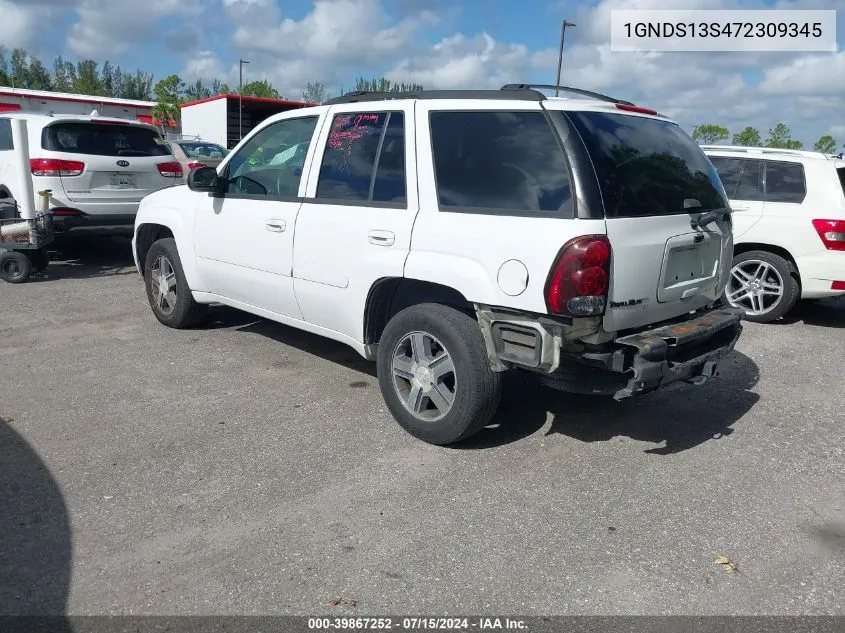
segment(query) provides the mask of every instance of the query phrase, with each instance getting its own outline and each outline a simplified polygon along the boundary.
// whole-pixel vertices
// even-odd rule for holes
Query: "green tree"
[[[76,75],[74,79],[73,91],[80,94],[91,95],[102,95],[102,84],[99,70],[99,66],[96,61],[88,59],[78,62],[76,68]]]
[[[9,72],[7,57],[7,51],[6,46],[0,45],[0,85],[7,85],[11,83],[10,79]]]
[[[310,103],[315,103],[320,104],[327,100],[327,91],[325,85],[319,81],[314,83],[308,82],[302,96],[303,101]]]
[[[39,59],[31,58],[30,61],[28,71],[29,86],[31,89],[48,91],[53,90],[53,84],[51,74]]]
[[[251,96],[277,99],[280,97],[279,92],[265,79],[261,80],[256,80],[243,85],[242,92],[243,96]]]
[[[232,94],[232,89],[224,82],[222,82],[218,79],[214,79],[212,83],[210,90],[212,95],[228,94]]]
[[[815,143],[814,148],[815,151],[830,154],[834,153],[837,147],[837,143],[833,136],[829,135],[824,135]]]
[[[54,90],[61,92],[68,93],[73,91],[76,78],[76,70],[74,65],[70,62],[64,60],[62,56],[58,56],[54,62],[53,77],[53,82]]]
[[[114,68],[110,62],[107,59],[103,64],[101,72],[101,80],[102,92],[104,96],[115,97],[116,96],[116,87],[114,83]]]
[[[384,77],[368,79],[363,77],[359,77],[353,90],[356,92],[416,92],[424,90],[423,86],[417,84],[407,83],[395,83]]]
[[[713,144],[728,139],[729,135],[728,129],[719,125],[709,124],[702,124],[694,128],[692,134],[692,139],[703,144]]]
[[[25,49],[17,48],[12,51],[11,62],[11,82],[14,87],[19,88],[30,88],[29,73],[29,67],[28,56]]]
[[[211,91],[204,83],[201,79],[197,79],[194,83],[189,85],[185,88],[184,95],[186,100],[194,101],[207,98],[211,96]]]
[[[801,149],[804,145],[799,141],[791,138],[791,132],[788,126],[783,122],[779,122],[774,128],[769,130],[769,136],[766,142],[766,147],[788,149]]]
[[[758,147],[762,145],[761,135],[758,130],[752,127],[748,126],[741,131],[733,135],[732,142],[735,145],[750,147]]]
[[[178,75],[171,75],[156,84],[153,90],[156,103],[153,109],[153,116],[164,132],[166,127],[170,126],[171,122],[176,123],[179,121],[181,112],[180,105],[182,103],[185,86]]]
[[[149,101],[153,99],[153,83],[154,79],[152,74],[137,70],[134,74],[122,73],[120,95],[123,98]]]

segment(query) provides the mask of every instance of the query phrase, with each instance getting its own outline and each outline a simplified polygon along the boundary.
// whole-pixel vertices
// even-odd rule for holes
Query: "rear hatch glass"
[[[133,124],[116,124],[104,122],[71,121],[57,123],[45,127],[42,136],[42,148],[48,152],[66,154],[66,159],[85,163],[84,172],[78,176],[62,176],[62,185],[69,200],[75,202],[104,203],[129,203],[139,201],[151,192],[175,184],[173,179],[162,177],[156,164],[175,160],[162,136],[153,129]]]
[[[592,161],[605,208],[605,220],[612,249],[611,281],[604,325],[606,330],[615,331],[655,324],[703,307],[721,296],[732,255],[733,243],[730,220],[722,214],[702,229],[694,229],[690,221],[704,212],[728,208],[727,197],[714,167],[698,145],[676,124],[658,118],[606,112],[565,112],[582,138]]]
[[[568,116],[583,139],[593,163],[602,193],[607,217],[637,217],[707,211],[728,206],[723,186],[713,166],[697,144],[676,124],[663,120],[644,117],[598,112],[568,112]]]

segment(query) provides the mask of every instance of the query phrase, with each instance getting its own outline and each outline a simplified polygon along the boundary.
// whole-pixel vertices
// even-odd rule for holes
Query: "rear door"
[[[43,157],[77,161],[85,164],[81,175],[62,176],[62,185],[68,200],[74,203],[125,203],[138,202],[148,194],[179,182],[175,171],[170,170],[171,177],[163,176],[158,165],[176,162],[166,143],[157,131],[152,128],[131,123],[108,121],[60,121],[44,128],[42,139]]]
[[[733,244],[730,219],[723,219],[724,213],[701,230],[693,228],[690,221],[706,212],[728,208],[725,191],[713,166],[697,144],[677,124],[655,117],[611,111],[567,111],[567,115],[582,138],[593,163],[604,202],[607,230],[612,249],[611,279],[604,329],[614,331],[649,325],[688,313],[721,297],[732,256]]]
[[[733,233],[735,242],[738,242],[740,237],[747,232],[762,218],[764,205],[763,178],[764,168],[763,161],[756,159],[748,159],[740,157],[709,157],[716,169],[721,181],[725,188],[733,214]]]

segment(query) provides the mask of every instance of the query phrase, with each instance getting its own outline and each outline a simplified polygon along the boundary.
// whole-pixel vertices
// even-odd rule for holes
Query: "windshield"
[[[593,112],[566,112],[583,139],[593,163],[601,189],[607,217],[639,217],[700,212],[729,207],[725,192],[714,167],[698,145],[676,124],[658,119],[613,113]]]
[[[212,143],[180,142],[179,146],[189,158],[222,159],[229,152],[222,147]]]
[[[114,156],[165,156],[171,153],[163,137],[154,130],[143,127],[125,124],[95,123],[81,121],[58,123],[45,127],[42,134],[42,148],[49,151],[91,155]]]

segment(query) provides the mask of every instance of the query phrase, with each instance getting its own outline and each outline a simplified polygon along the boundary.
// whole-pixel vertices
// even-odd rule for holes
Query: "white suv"
[[[702,147],[714,165],[727,192],[733,212],[735,253],[732,272],[724,296],[730,304],[742,308],[750,321],[771,322],[785,315],[799,299],[817,299],[845,295],[845,160],[840,156],[784,149],[734,147],[713,145]]]
[[[11,119],[22,118],[27,121],[30,165],[35,191],[52,190],[51,208],[54,214],[56,231],[83,229],[87,232],[122,232],[130,236],[139,203],[148,193],[183,182],[183,169],[155,127],[132,121],[92,116],[5,113],[0,116],[0,199],[14,199],[18,194],[15,190],[15,166],[21,160],[27,160],[12,146]]]
[[[430,443],[447,444],[471,435],[488,423],[499,402],[502,372],[511,368],[535,372],[547,383],[564,391],[613,395],[618,399],[651,391],[674,381],[705,382],[741,334],[741,310],[715,307],[727,280],[733,249],[728,203],[718,176],[702,151],[679,126],[653,111],[589,92],[585,98],[547,98],[539,91],[522,85],[487,91],[438,91],[399,95],[356,93],[317,106],[276,115],[253,130],[217,168],[199,168],[189,173],[187,185],[149,195],[140,205],[132,248],[155,317],[166,326],[179,328],[198,323],[209,303],[218,302],[343,342],[376,363],[381,392],[391,413],[408,432]]]

